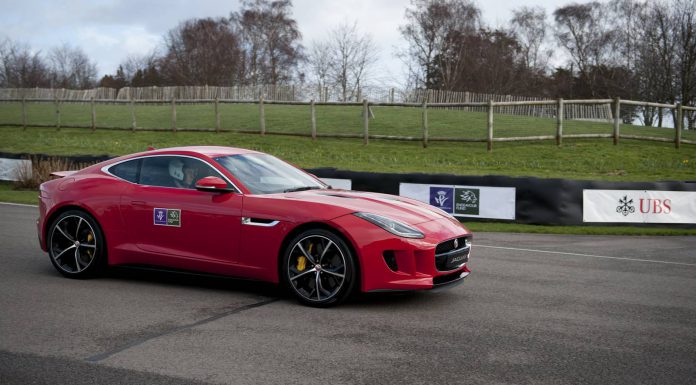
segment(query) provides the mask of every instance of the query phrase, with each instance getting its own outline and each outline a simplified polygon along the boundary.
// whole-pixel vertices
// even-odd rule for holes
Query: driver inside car
[[[173,159],[169,164],[169,175],[173,178],[174,186],[180,188],[192,189],[195,188],[196,179],[198,172],[197,168],[189,163],[185,163],[178,159]]]

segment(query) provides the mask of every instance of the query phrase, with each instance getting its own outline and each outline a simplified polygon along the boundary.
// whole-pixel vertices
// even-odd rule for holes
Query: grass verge
[[[38,190],[15,190],[13,183],[9,182],[0,182],[0,202],[13,203],[27,204],[36,205],[38,204]]]

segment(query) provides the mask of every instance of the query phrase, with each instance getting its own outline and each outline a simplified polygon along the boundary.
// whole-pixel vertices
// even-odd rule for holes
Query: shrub
[[[90,165],[86,163],[74,163],[64,158],[54,157],[42,158],[37,156],[33,156],[28,159],[32,162],[26,162],[16,170],[16,176],[15,189],[38,189],[39,185],[44,182],[54,178],[50,174],[57,171],[78,170]]]

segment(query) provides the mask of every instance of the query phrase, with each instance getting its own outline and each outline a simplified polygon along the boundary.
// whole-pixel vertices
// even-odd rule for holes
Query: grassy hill
[[[477,139],[484,139],[487,135],[487,113],[447,109],[428,109],[428,117],[430,136]],[[422,137],[421,109],[410,107],[372,107],[375,118],[370,120],[370,134]],[[340,106],[316,106],[317,130],[319,134],[362,134],[362,107]],[[267,105],[265,105],[266,132],[310,134],[310,112],[308,106]],[[556,119],[499,114],[495,114],[494,137],[555,135]],[[220,104],[221,128],[225,130],[259,130],[259,107],[253,104]],[[177,106],[177,128],[215,128],[214,104],[184,104]],[[139,129],[171,129],[171,106],[167,104],[155,105],[135,105],[136,122]],[[96,104],[97,126],[131,128],[131,110],[129,105]],[[91,124],[89,103],[80,104],[66,103],[61,106],[61,124],[65,127],[87,126]],[[27,103],[28,125],[54,125],[56,120],[54,103]],[[564,134],[611,134],[613,125],[609,122],[564,121]],[[626,125],[622,125],[621,134],[674,138],[674,129]],[[21,104],[2,102],[0,106],[0,124],[21,124]],[[682,138],[696,141],[696,132],[685,131]]]
[[[29,127],[26,131],[18,127],[1,126],[2,123],[16,124],[21,122],[20,103],[0,103],[0,151],[58,154],[98,154],[119,155],[143,150],[150,145],[157,147],[204,144],[246,147],[271,153],[303,167],[333,167],[352,170],[398,172],[446,173],[466,175],[484,175],[488,174],[625,181],[696,180],[696,145],[684,144],[678,151],[669,143],[623,140],[615,147],[609,139],[564,139],[564,144],[559,148],[551,141],[494,143],[494,152],[487,153],[485,143],[431,142],[427,149],[418,142],[373,140],[365,147],[361,139],[309,138],[224,132],[171,132],[171,107],[167,105],[141,105],[135,107],[138,131],[99,130],[95,132],[82,128],[64,128],[90,125],[90,104],[64,104],[61,108],[62,129]],[[439,109],[428,109],[430,137],[482,138],[486,136],[486,113]],[[375,118],[370,120],[370,133],[421,137],[421,108],[374,107]],[[268,133],[310,133],[310,116],[308,106],[265,105],[266,127]],[[317,126],[319,134],[336,133],[362,134],[361,107],[317,106]],[[495,137],[555,135],[555,119],[495,114]],[[251,104],[220,104],[222,129],[259,130],[259,106]],[[187,128],[211,128],[215,126],[214,107],[210,105],[177,105],[177,126]],[[131,127],[131,114],[129,105],[97,105],[97,125]],[[612,125],[606,122],[564,121],[564,134],[612,133]],[[55,109],[53,103],[29,103],[27,110],[29,124],[55,124]],[[673,138],[674,129],[621,125],[622,134]],[[696,132],[683,132],[684,139],[696,140]]]

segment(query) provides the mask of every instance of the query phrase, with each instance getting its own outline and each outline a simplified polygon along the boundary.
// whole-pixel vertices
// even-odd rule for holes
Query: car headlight
[[[383,216],[371,213],[361,212],[357,212],[353,214],[358,217],[366,220],[397,236],[408,238],[424,238],[424,234],[420,231],[408,225],[396,220]]]

